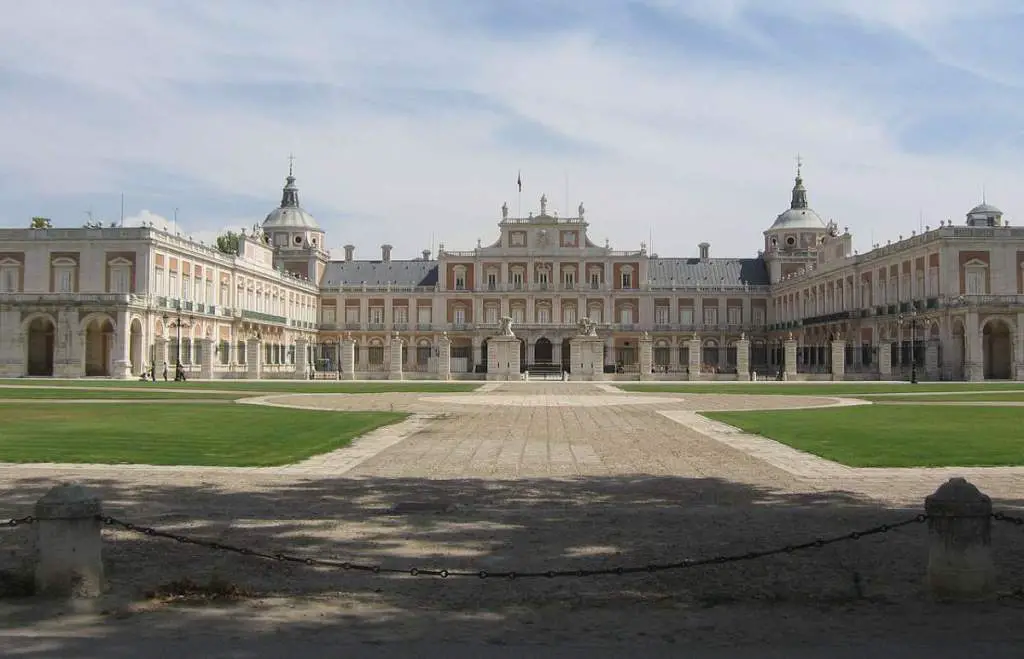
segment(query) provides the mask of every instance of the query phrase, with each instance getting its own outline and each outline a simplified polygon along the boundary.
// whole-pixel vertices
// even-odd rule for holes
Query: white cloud
[[[634,248],[654,230],[659,254],[690,255],[701,240],[713,242],[716,255],[750,255],[761,243],[760,233],[788,203],[795,154],[803,152],[812,205],[858,234],[860,246],[916,228],[920,212],[930,224],[961,215],[980,195],[981,184],[1010,215],[1024,211],[1024,192],[1017,186],[1023,167],[982,152],[973,157],[915,155],[904,150],[892,132],[892,110],[883,99],[865,94],[863,80],[845,71],[834,71],[827,85],[810,83],[803,73],[781,68],[725,66],[712,57],[655,54],[607,39],[609,26],[583,25],[560,34],[490,33],[452,28],[442,7],[400,2],[281,6],[230,2],[189,4],[187,10],[159,11],[154,5],[107,3],[107,10],[42,0],[13,7],[0,31],[0,63],[46,79],[80,103],[54,103],[45,89],[4,100],[20,130],[0,132],[0,150],[37,194],[117,189],[120,162],[143,162],[202,181],[217,195],[265,195],[268,209],[276,203],[288,152],[295,152],[303,202],[328,230],[328,245],[356,244],[358,257],[375,258],[384,241],[396,245],[396,256],[414,257],[433,240],[459,250],[493,238],[503,200],[516,210],[515,175],[524,172],[523,213],[535,209],[542,191],[561,209],[585,201],[594,240]],[[804,21],[808,29],[823,19],[860,21],[929,47],[946,42],[968,5],[950,0],[879,3],[781,0],[756,7]],[[656,4],[737,34],[762,48],[787,46],[755,30],[746,18],[754,3],[742,0],[688,3],[657,0]],[[212,93],[225,94],[229,84],[260,83],[322,83],[324,92],[284,113],[266,109],[296,91],[213,100],[181,85],[207,83]],[[494,138],[512,132],[510,115],[595,148],[582,151]],[[181,232],[210,243],[225,227],[248,226],[262,218],[203,214],[199,201]],[[429,105],[407,90],[466,93],[481,101],[478,105]],[[1002,11],[1006,4],[988,0],[968,4],[976,19]],[[395,90],[391,103],[364,102],[383,89]],[[47,40],[33,39],[33,27],[46,23]],[[419,114],[394,111],[397,104],[419,108]]]

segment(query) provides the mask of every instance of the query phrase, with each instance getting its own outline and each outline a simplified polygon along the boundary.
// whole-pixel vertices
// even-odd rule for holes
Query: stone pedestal
[[[520,342],[516,337],[495,336],[488,338],[487,347],[487,381],[514,381],[520,379]]]
[[[639,375],[639,380],[647,380],[651,379],[653,360],[653,341],[649,335],[645,332],[641,337],[638,343]]]
[[[831,352],[831,373],[833,381],[841,381],[845,379],[845,366],[846,344],[845,340],[841,340],[837,339],[832,341],[830,346]]]
[[[262,374],[262,364],[263,360],[262,341],[256,338],[251,338],[246,341],[246,379],[260,379]]]
[[[305,337],[300,337],[295,339],[295,376],[300,379],[308,379],[310,370],[308,360],[308,341]]]
[[[784,341],[784,353],[785,357],[784,372],[784,378],[788,380],[797,375],[797,341],[791,338]]]
[[[925,362],[924,373],[926,378],[932,380],[938,380],[940,367],[938,358],[939,350],[939,342],[936,340],[930,340],[926,343],[925,356]]]
[[[207,380],[213,379],[214,345],[214,341],[210,338],[203,338],[198,341],[201,347],[200,366],[200,379]]]
[[[341,366],[341,379],[348,380],[353,380],[355,377],[355,342],[351,337],[347,337],[340,342],[339,347],[340,353],[339,357]]]
[[[57,319],[57,326],[54,341],[55,356],[54,361],[54,376],[61,378],[79,378],[85,375],[83,362],[84,358],[84,336],[78,332],[78,322],[75,311],[59,311]]]
[[[604,379],[604,340],[596,336],[575,336],[570,339],[571,375],[573,380],[591,381]]]
[[[750,344],[749,340],[745,338],[741,338],[735,342],[736,354],[736,362],[738,379],[741,381],[750,381]]]
[[[885,380],[891,379],[892,375],[892,365],[891,361],[892,355],[892,345],[889,341],[884,341],[878,345],[878,366],[880,379]]]
[[[973,601],[992,599],[995,595],[995,569],[991,553],[991,521],[992,507],[990,498],[982,493],[972,484],[962,478],[952,478],[925,499],[925,512],[928,516],[929,550],[926,583],[932,595],[939,600]]]
[[[702,351],[701,348],[701,342],[699,338],[693,337],[688,342],[688,360],[689,358],[688,368],[689,374],[688,379],[693,380],[700,380]]]
[[[389,380],[401,380],[404,378],[403,369],[403,359],[402,361],[404,341],[396,335],[391,340],[390,349]]]
[[[102,559],[101,522],[98,517],[102,513],[100,500],[87,489],[77,484],[62,484],[50,490],[35,505],[35,548],[36,552],[35,577],[36,594],[41,595],[90,598],[100,596],[104,586],[104,573]]]
[[[437,366],[437,370],[438,378],[442,380],[449,380],[451,377],[451,342],[446,332],[439,338],[437,347],[438,351]]]
[[[155,370],[150,373],[156,373],[157,378],[160,378],[162,373],[163,368],[167,361],[168,354],[167,353],[167,341],[166,337],[157,337],[154,342],[154,362]]]

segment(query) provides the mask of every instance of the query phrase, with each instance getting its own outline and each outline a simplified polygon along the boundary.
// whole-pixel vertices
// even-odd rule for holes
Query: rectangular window
[[[752,308],[752,321],[754,325],[761,326],[765,325],[765,310],[761,308]]]
[[[571,271],[564,272],[564,287],[569,290],[574,289],[575,285],[575,272]]]
[[[600,273],[595,271],[591,273],[590,278],[590,287],[595,290],[600,289]]]
[[[590,321],[597,323],[602,323],[602,318],[603,312],[601,306],[591,306],[588,314]]]
[[[655,324],[660,325],[666,325],[670,324],[670,308],[666,306],[659,306],[655,308]]]
[[[18,271],[17,267],[4,267],[0,273],[0,292],[16,292],[18,289]]]
[[[521,289],[523,285],[523,273],[519,271],[513,271],[510,275],[513,288],[517,290]]]
[[[521,324],[524,322],[524,318],[525,314],[523,308],[519,307],[511,309],[511,316],[515,324]]]
[[[182,282],[180,295],[181,299],[186,300],[190,300],[191,290],[191,278],[185,274],[182,278]]]
[[[630,307],[625,307],[620,310],[620,320],[621,324],[626,325],[632,325],[634,321],[633,318],[633,309]]]
[[[486,324],[496,324],[499,322],[498,315],[499,310],[496,306],[491,306],[486,308],[485,312],[486,316]]]
[[[371,324],[375,324],[379,325],[384,323],[384,309],[380,307],[374,307],[369,309],[369,321]]]
[[[155,289],[154,291],[156,295],[165,295],[164,282],[164,270],[161,268],[157,268],[155,271]]]
[[[742,308],[738,307],[730,307],[727,309],[728,323],[730,325],[738,325],[742,324]]]
[[[717,307],[708,307],[703,309],[703,324],[707,326],[717,326],[718,322],[718,318],[717,314],[718,310]]]
[[[457,272],[455,275],[455,290],[465,290],[466,286],[466,277],[465,273],[461,272]]]
[[[622,289],[633,289],[633,282],[632,273],[624,272],[621,277],[622,277]]]
[[[985,273],[983,269],[979,268],[969,268],[965,274],[965,286],[967,295],[985,295]]]
[[[73,267],[62,267],[57,270],[56,276],[58,292],[65,293],[73,292],[73,283],[74,271]]]
[[[466,318],[465,309],[461,308],[456,308],[454,311],[454,321],[455,325],[466,325]]]
[[[359,308],[354,306],[350,306],[345,308],[345,322],[348,324],[359,324]]]
[[[679,311],[680,319],[680,324],[686,326],[692,326],[694,323],[694,311],[692,307],[681,307]]]
[[[431,307],[425,306],[419,306],[417,312],[417,323],[423,325],[431,325],[432,312]]]
[[[574,307],[563,308],[563,322],[566,324],[573,325],[577,322],[576,317],[576,311]]]
[[[394,315],[394,322],[398,324],[408,324],[408,307],[394,307],[393,311]]]
[[[488,290],[496,290],[497,286],[497,279],[498,277],[497,273],[489,272],[487,275],[487,282]]]
[[[213,289],[213,281],[207,280],[205,285],[206,293],[204,301],[209,304],[214,304],[215,301]]]
[[[550,323],[551,317],[551,310],[547,307],[541,307],[537,309],[537,322],[543,324]]]

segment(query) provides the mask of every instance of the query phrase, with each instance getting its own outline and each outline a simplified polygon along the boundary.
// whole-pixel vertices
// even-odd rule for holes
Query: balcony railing
[[[267,323],[286,324],[287,320],[285,317],[266,313],[248,310],[242,310],[241,315],[242,319],[247,320]]]

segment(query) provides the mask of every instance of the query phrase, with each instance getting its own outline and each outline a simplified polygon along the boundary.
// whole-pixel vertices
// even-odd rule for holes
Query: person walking
[[[169,372],[167,361],[163,362],[163,366],[162,371],[163,379],[166,383],[168,380],[168,370]],[[155,380],[155,375],[154,378]]]

